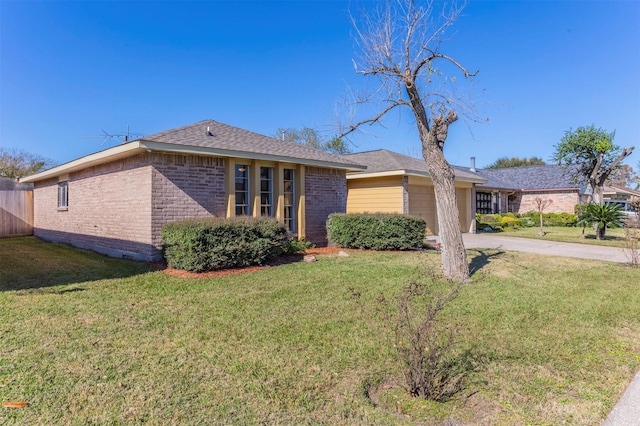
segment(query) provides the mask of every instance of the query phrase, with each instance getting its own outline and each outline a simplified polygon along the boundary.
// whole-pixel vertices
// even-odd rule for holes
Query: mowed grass
[[[171,277],[140,263],[111,259],[89,252],[28,238],[0,239],[0,400],[30,402],[29,408],[0,410],[0,424],[441,424],[449,419],[465,424],[601,424],[640,366],[640,271],[625,265],[500,251],[470,250],[468,254],[476,273],[459,298],[445,310],[446,318],[464,323],[460,349],[475,361],[465,391],[449,402],[436,404],[417,400],[390,384],[401,375],[384,328],[373,314],[379,295],[393,299],[410,277],[424,276],[424,266],[438,268],[440,253],[354,253],[347,257],[320,255],[315,263],[299,262],[221,278],[193,279]],[[359,291],[365,309],[351,295]]]
[[[634,241],[636,245],[640,243],[640,228],[623,228],[607,229],[605,239],[598,241],[592,228],[588,227],[585,230],[584,238],[580,238],[582,234],[582,227],[543,227],[544,236],[538,238],[537,234],[540,230],[539,226],[538,227],[513,229],[495,234],[498,235],[528,238],[543,240],[587,244],[613,247],[626,248],[632,247],[630,244],[630,238]]]

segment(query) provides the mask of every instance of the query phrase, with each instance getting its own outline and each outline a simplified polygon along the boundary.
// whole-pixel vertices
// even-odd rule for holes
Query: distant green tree
[[[592,202],[603,203],[603,186],[607,179],[626,157],[632,153],[634,147],[622,148],[613,144],[615,132],[609,132],[591,125],[567,131],[556,148],[553,159],[560,164],[574,164],[579,165],[576,179],[583,178],[588,180],[593,191]]]
[[[21,150],[0,148],[0,177],[13,178],[24,177],[54,166],[55,162],[52,160],[44,158],[38,155]]]
[[[345,154],[350,152],[349,145],[342,139],[338,137],[334,137],[328,140],[323,137],[317,130],[307,127],[301,129],[289,128],[279,128],[275,137],[282,140],[308,146],[339,155]]]
[[[542,165],[546,165],[545,161],[538,157],[521,158],[517,157],[501,157],[493,163],[485,168],[490,169],[494,169],[507,168],[529,166]]]

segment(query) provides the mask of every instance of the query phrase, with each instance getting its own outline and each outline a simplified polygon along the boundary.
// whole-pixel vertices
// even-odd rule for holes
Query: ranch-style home
[[[549,212],[559,213],[566,212],[573,213],[576,204],[588,202],[592,193],[590,186],[587,182],[576,181],[577,165],[540,165],[498,169],[483,169],[477,170],[478,175],[486,178],[486,182],[478,185],[476,189],[476,211],[481,214],[502,213],[510,212],[517,213],[524,213],[537,210],[535,199],[540,198],[548,199],[553,201],[544,211]],[[638,191],[615,185],[604,187],[604,199],[612,201],[628,200],[631,196],[640,194]]]
[[[587,184],[576,182],[574,178],[576,171],[575,166],[559,165],[541,165],[494,169],[480,169],[476,172],[487,179],[486,183],[479,185],[476,191],[476,209],[478,213],[484,214],[512,212],[517,213],[524,213],[537,210],[535,198],[543,198],[553,200],[552,204],[547,207],[544,211],[557,213],[566,212],[573,212],[576,204],[586,202],[589,196]]]
[[[153,261],[161,257],[161,228],[168,222],[195,217],[272,216],[282,221],[291,233],[320,245],[326,244],[326,221],[329,214],[346,211],[347,195],[346,173],[366,170],[354,158],[338,156],[306,146],[282,141],[211,120],[204,121],[165,131],[121,144],[22,179],[23,183],[34,183],[34,235],[49,241],[62,242],[114,256]]]
[[[428,234],[438,235],[438,221],[433,184],[424,160],[386,150],[381,149],[372,151],[344,155],[345,159],[368,166],[366,170],[347,173],[347,213],[375,212],[408,214],[426,219]],[[467,168],[454,166],[456,197],[460,220],[460,227],[463,232],[475,232],[475,186],[487,182],[485,178]]]

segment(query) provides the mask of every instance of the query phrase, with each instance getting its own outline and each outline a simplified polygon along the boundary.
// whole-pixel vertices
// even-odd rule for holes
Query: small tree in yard
[[[367,104],[379,106],[380,112],[362,120],[352,119],[340,136],[345,136],[365,125],[379,123],[386,114],[399,107],[407,107],[412,111],[422,146],[422,153],[433,182],[441,237],[442,269],[445,278],[463,282],[469,278],[469,268],[461,232],[459,214],[456,200],[453,169],[446,159],[443,150],[449,126],[459,119],[456,110],[463,111],[468,104],[459,101],[454,93],[446,89],[455,82],[455,76],[449,78],[444,74],[448,67],[466,77],[473,77],[477,72],[470,72],[456,60],[440,51],[445,32],[454,22],[463,9],[454,7],[443,10],[435,10],[436,2],[427,0],[426,4],[410,0],[389,0],[370,12],[363,12],[359,19],[352,18],[361,57],[353,62],[358,74],[377,79],[374,90],[354,100],[355,105]]]
[[[597,240],[601,240],[605,238],[607,228],[619,228],[623,226],[625,218],[621,205],[613,203],[605,204],[601,204],[592,202],[587,204],[582,213],[578,224],[585,225],[594,225]]]
[[[536,197],[534,200],[537,210],[539,214],[539,218],[540,228],[537,234],[538,238],[544,236],[543,225],[543,210],[553,203],[553,200],[542,197]]]

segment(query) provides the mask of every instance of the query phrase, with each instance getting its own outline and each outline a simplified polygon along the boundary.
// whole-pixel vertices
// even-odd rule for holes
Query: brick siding
[[[532,211],[537,211],[537,206],[534,200],[538,197],[542,197],[554,201],[543,211],[546,213],[560,213],[565,212],[574,213],[575,205],[581,202],[581,200],[577,190],[566,190],[568,191],[544,192],[520,192],[514,195],[510,200],[510,204],[517,213],[524,213]]]
[[[218,158],[157,153],[147,153],[89,168],[69,175],[69,209],[57,209],[58,178],[36,183],[34,193],[34,234],[46,240],[68,243],[78,247],[87,248],[113,256],[150,260],[160,259],[161,255],[160,229],[167,222],[195,216],[225,215],[225,190],[224,161]]]
[[[156,260],[161,258],[161,229],[166,223],[190,217],[226,216],[225,163],[223,158],[153,152],[145,153],[70,173],[68,181],[69,206],[65,209],[57,209],[58,178],[37,182],[34,191],[34,234],[46,240],[66,243],[117,257],[126,257],[143,260]],[[321,246],[326,244],[326,221],[330,213],[346,211],[346,176],[345,171],[307,166],[305,173],[306,238]]]
[[[68,243],[78,247],[87,248],[110,255],[129,256],[135,258],[152,258],[155,252],[151,244],[151,231],[149,225],[151,214],[151,207],[148,201],[151,197],[151,167],[148,155],[139,155],[117,161],[89,168],[70,174],[68,181],[69,205],[67,209],[58,209],[57,202],[58,178],[37,182],[34,191],[34,235],[47,240]]]
[[[346,212],[346,199],[347,193],[346,172],[341,170],[313,167],[307,167],[305,177],[306,217],[305,215],[306,227],[306,239],[314,243],[319,246],[323,246],[327,245],[326,221],[329,215],[337,212],[342,213]]]
[[[153,161],[154,167],[152,177],[153,187],[151,231],[153,246],[161,248],[161,238],[160,231],[166,223],[186,218],[216,216],[222,217],[226,215],[225,166],[223,158],[154,153]]]

